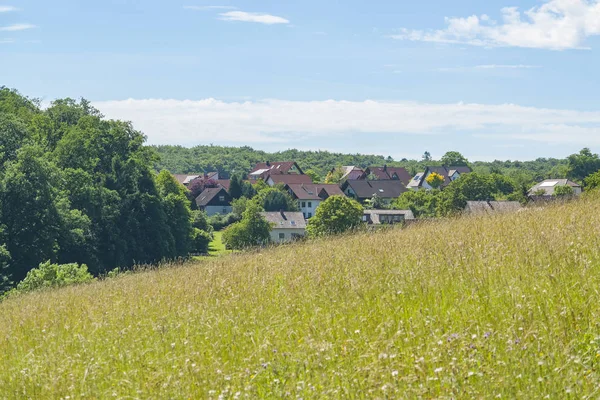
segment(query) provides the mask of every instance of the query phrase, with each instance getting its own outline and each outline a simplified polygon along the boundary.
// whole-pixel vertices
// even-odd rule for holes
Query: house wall
[[[218,214],[224,215],[227,214],[231,213],[233,211],[232,206],[207,206],[203,208],[205,209],[204,210],[208,216],[212,216]]]
[[[275,243],[282,243],[289,242],[293,240],[292,235],[298,235],[305,236],[305,229],[298,228],[296,229],[283,229],[273,228],[270,235],[271,237],[271,241]],[[278,238],[281,232],[285,237],[282,239]]]
[[[574,194],[577,195],[581,195],[582,193],[582,188],[578,187],[574,187],[573,190],[574,188]]]
[[[304,215],[305,219],[308,219],[315,215],[316,211],[316,210],[321,203],[323,201],[319,200],[298,200],[298,205],[300,209],[300,210]]]

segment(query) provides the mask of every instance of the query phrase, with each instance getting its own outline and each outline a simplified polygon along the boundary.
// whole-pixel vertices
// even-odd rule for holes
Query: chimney
[[[283,219],[283,220],[287,220],[287,218],[283,209],[280,209],[280,213]]]
[[[384,172],[387,172],[387,165],[384,165],[384,169],[383,167]]]
[[[266,161],[266,166],[268,167],[272,166],[271,165],[270,161]]]

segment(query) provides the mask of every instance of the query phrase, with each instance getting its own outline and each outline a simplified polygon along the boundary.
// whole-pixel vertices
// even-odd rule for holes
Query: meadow
[[[451,219],[377,233],[363,233],[247,253],[238,253],[173,267],[122,276],[85,285],[15,297],[0,303],[0,399],[120,398],[127,399],[254,398],[570,398],[597,398],[600,394],[600,199],[586,199],[513,214]]]

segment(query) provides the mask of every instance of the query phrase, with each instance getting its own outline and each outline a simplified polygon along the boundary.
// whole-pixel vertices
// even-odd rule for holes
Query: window
[[[224,202],[225,200],[225,196],[219,196],[219,200],[220,202]]]
[[[279,236],[279,240],[284,240],[285,238],[285,233],[279,233],[278,238]]]
[[[363,215],[362,220],[364,221],[362,222],[367,222],[368,218],[368,216],[367,215]]]
[[[226,208],[223,208],[222,211],[223,216],[224,215],[228,213]]]
[[[312,208],[312,202],[308,202],[308,207],[311,208]]]
[[[312,213],[308,213],[308,218],[311,218],[312,217]]]
[[[290,222],[292,226],[296,226],[296,221],[292,221]]]
[[[307,219],[307,213],[303,213],[304,218]]]
[[[301,207],[304,208],[306,207],[306,202],[302,202],[302,203]]]

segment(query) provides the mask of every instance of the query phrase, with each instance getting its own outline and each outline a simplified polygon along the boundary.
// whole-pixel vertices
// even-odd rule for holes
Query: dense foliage
[[[26,276],[9,294],[15,293],[24,293],[47,288],[56,288],[76,284],[88,283],[93,281],[94,277],[89,273],[86,265],[80,265],[75,263],[59,265],[48,261],[41,264],[36,268],[30,270]]]
[[[9,279],[18,284],[30,270],[49,260],[54,264],[80,263],[89,266],[90,272],[97,275],[116,268],[128,268],[136,264],[151,263],[188,256],[193,238],[189,201],[184,188],[166,171],[157,176],[152,167],[158,158],[153,149],[144,146],[145,136],[126,122],[107,120],[85,100],[77,101],[71,99],[57,100],[43,111],[37,102],[26,98],[11,90],[0,87],[0,291]]]
[[[356,228],[361,224],[363,213],[363,207],[356,201],[346,197],[340,196],[331,196],[322,203],[317,209],[314,217],[310,219],[307,228],[307,232],[310,237],[319,237],[328,235],[339,234]]]
[[[242,220],[228,227],[223,233],[222,239],[228,249],[239,250],[267,244],[270,239],[271,226],[260,214],[262,209],[256,202],[248,202],[246,209],[243,213]]]

